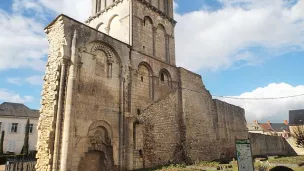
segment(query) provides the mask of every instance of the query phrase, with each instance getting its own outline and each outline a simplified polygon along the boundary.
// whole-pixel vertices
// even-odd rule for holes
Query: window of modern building
[[[16,142],[12,140],[8,140],[7,149],[7,151],[11,152],[15,152],[15,150]]]
[[[12,123],[11,129],[11,133],[17,133],[18,129],[18,123]]]

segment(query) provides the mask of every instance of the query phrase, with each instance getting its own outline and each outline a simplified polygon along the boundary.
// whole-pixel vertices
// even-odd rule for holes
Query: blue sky
[[[260,97],[277,97],[304,94],[304,0],[279,0],[275,1],[270,0],[175,0],[175,18],[178,22],[175,33],[177,60],[178,65],[189,69],[202,75],[204,83],[212,95],[233,96],[245,98]],[[60,12],[82,21],[89,16],[91,0],[75,0],[72,5],[66,0],[6,0],[0,2],[0,44],[2,48],[0,55],[0,102],[9,101],[24,103],[35,110],[40,108],[40,97],[42,86],[42,81],[47,53],[47,40],[42,28],[52,21]],[[288,118],[288,110],[293,109],[304,108],[304,97],[298,97],[289,99],[273,100],[243,100],[221,99],[245,108],[248,121],[255,119],[264,120],[270,119],[276,123]]]

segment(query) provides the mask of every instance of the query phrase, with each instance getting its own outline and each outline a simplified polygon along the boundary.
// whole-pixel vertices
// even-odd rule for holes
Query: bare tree
[[[295,126],[293,129],[293,133],[296,139],[296,143],[299,147],[304,148],[304,125],[299,125],[301,126]]]

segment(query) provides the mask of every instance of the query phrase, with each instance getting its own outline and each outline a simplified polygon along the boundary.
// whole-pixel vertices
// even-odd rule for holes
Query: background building
[[[247,123],[247,128],[249,133],[255,133],[267,135],[277,136],[281,136],[285,138],[289,138],[290,133],[289,124],[287,120],[283,120],[285,121],[281,123],[272,123],[269,121],[266,123],[260,123],[256,120],[252,122],[254,123]]]
[[[39,111],[30,109],[26,106],[24,104],[3,102],[0,106],[0,123],[1,133],[4,129],[5,133],[4,144],[4,152],[13,152],[16,154],[20,154],[22,147],[24,143],[25,131],[26,124],[28,119],[30,120],[29,133],[30,131],[29,138],[29,150],[33,152],[36,148],[38,133],[37,128],[37,124],[39,117]]]
[[[304,109],[300,109],[302,110],[290,110],[289,113],[289,121],[291,126],[302,125],[304,124]]]

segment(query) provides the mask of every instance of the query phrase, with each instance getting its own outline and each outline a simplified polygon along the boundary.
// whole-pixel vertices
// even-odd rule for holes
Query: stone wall
[[[218,134],[217,139],[219,143],[220,154],[220,158],[224,159],[227,158],[231,158],[235,157],[235,139],[246,139],[249,137],[248,136],[245,117],[245,113],[244,109],[241,108],[222,101],[216,99],[212,101],[214,101],[216,108],[218,124],[217,123]]]
[[[216,119],[217,115],[212,98],[210,94],[205,88],[202,81],[201,76],[193,73],[182,68],[179,68],[181,85],[182,91],[182,97],[183,117],[185,128],[185,147],[188,161],[191,162],[206,160],[212,160],[218,158],[218,149],[216,137],[217,135],[217,124]]]
[[[251,141],[251,145],[253,156],[262,156],[281,155],[294,155],[295,153],[293,149],[289,144],[283,137],[275,136],[264,135],[262,134],[249,133],[249,137]]]
[[[136,139],[142,139],[142,141],[136,143],[143,143],[141,144],[135,144],[135,146],[141,146],[144,148],[136,150],[143,150],[143,167],[149,167],[164,164],[171,162],[175,162],[182,161],[182,155],[183,153],[181,149],[180,138],[180,127],[179,106],[178,101],[179,95],[178,90],[175,90],[166,97],[162,99],[158,102],[152,105],[145,110],[143,114],[139,116],[139,121],[140,125],[143,125],[142,129],[143,133],[143,137],[136,137]]]
[[[64,28],[63,21],[62,17],[58,17],[56,23],[49,27],[47,31],[48,35],[49,47],[49,52],[45,75],[44,78],[44,83],[42,93],[41,107],[40,112],[40,116],[38,125],[38,129],[37,158],[39,158],[36,165],[37,171],[50,171],[52,163],[52,153],[54,149],[54,144],[55,124],[57,112],[57,103],[59,87],[60,70],[61,68],[62,60],[64,56],[64,48],[66,40],[64,36]]]

